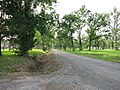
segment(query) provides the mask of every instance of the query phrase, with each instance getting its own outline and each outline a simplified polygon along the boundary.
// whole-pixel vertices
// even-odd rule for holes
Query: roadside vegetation
[[[120,50],[120,11],[115,7],[108,13],[95,13],[91,11],[85,6],[81,6],[79,10],[70,13],[65,15],[64,15],[61,19],[59,14],[57,14],[53,6],[53,4],[57,4],[57,0],[4,0],[0,1],[0,7],[2,7],[0,10],[0,19],[1,17],[0,26],[0,74],[3,75],[9,72],[19,71],[16,67],[16,65],[21,63],[27,58],[25,57],[32,56],[34,59],[36,55],[37,57],[39,52],[40,55],[44,51],[48,51],[52,48],[60,49],[61,50],[63,49],[68,51],[69,52],[77,54],[84,55],[97,58],[102,59],[109,61],[112,61],[119,62],[120,55],[118,50]],[[41,48],[43,51],[34,49],[36,50],[31,51],[32,48]],[[12,48],[13,49],[15,50],[13,51],[16,55],[15,56],[12,52]],[[4,49],[9,48],[10,52],[7,52],[9,51]],[[71,51],[67,50],[68,47]],[[38,8],[39,6],[39,12],[38,10],[37,12]],[[75,49],[79,48],[79,50]],[[105,50],[108,49],[110,50]]]
[[[33,57],[33,56],[38,56],[42,54],[45,53],[45,51],[41,50],[41,49],[32,49],[32,50],[29,50],[29,56],[32,56]],[[47,52],[47,51],[46,52]]]
[[[109,61],[114,62],[119,62],[120,64],[120,51],[110,50],[96,50],[88,51],[90,50],[79,51],[78,49],[74,51],[73,51],[69,49],[70,50],[66,50],[66,52],[68,52],[74,54],[85,56],[98,59],[101,60]]]
[[[37,0],[33,1],[33,0],[28,1],[24,0],[3,0],[1,1],[0,2],[0,7],[1,7],[0,12],[0,16],[1,20],[0,23],[0,77],[1,75],[5,75],[8,73],[15,72],[19,72],[19,67],[24,67],[23,62],[26,60],[28,61],[26,62],[31,62],[35,63],[36,56],[38,56],[46,52],[52,47],[51,43],[52,43],[54,37],[55,31],[53,28],[55,28],[56,23],[58,15],[56,13],[52,6],[53,3],[56,3],[56,0],[44,0],[46,1]],[[38,8],[39,7],[41,8],[40,12],[36,11]],[[41,48],[41,50],[37,49],[30,50],[33,48]],[[30,57],[30,55],[32,60],[28,60],[27,59]],[[49,12],[49,13],[47,12],[48,10]]]
[[[6,48],[3,52],[2,50],[3,56],[0,56],[0,76],[7,75],[8,73],[19,72],[20,68],[22,67],[24,66],[22,66],[26,59],[27,61],[28,57],[18,56],[13,53],[12,50],[10,51],[7,49]],[[29,52],[30,56],[34,56],[44,54],[42,53],[46,53],[45,52],[39,49],[34,49],[30,51]]]

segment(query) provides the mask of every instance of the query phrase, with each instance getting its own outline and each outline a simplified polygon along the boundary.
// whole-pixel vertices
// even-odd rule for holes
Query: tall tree
[[[117,49],[118,51],[118,44],[119,40],[118,37],[119,39],[120,25],[120,11],[117,10],[117,8],[113,8],[113,10],[110,15],[110,21],[109,25],[111,30],[112,39],[113,41],[112,42],[114,43],[112,43],[116,51]]]
[[[5,6],[7,6],[6,13],[7,13],[11,15],[10,23],[11,24],[7,27],[12,30],[18,39],[19,48],[20,52],[20,55],[24,56],[28,56],[28,50],[30,50],[34,45],[34,44],[35,28],[37,24],[36,24],[38,19],[36,13],[34,12],[38,5],[39,7],[39,4],[41,8],[44,8],[46,5],[46,7],[51,6],[53,2],[56,2],[56,0],[6,0],[7,2]]]
[[[1,43],[2,39],[6,36],[8,36],[9,32],[10,33],[8,28],[8,24],[10,19],[10,17],[9,13],[6,12],[7,10],[8,3],[11,3],[7,0],[2,0],[4,1],[0,1],[0,57],[2,55],[1,48]]]
[[[101,33],[102,33],[101,29],[107,25],[107,21],[108,17],[107,19],[107,14],[99,14],[97,13],[93,14],[91,13],[88,18],[87,22],[88,28],[86,31],[89,37],[89,50],[91,50],[92,42],[92,41],[100,38],[101,37]]]
[[[64,27],[64,23],[61,23],[62,27],[59,31],[58,29],[57,36],[58,41],[59,47],[58,45],[59,49],[62,49],[62,46],[65,51],[66,49],[69,45],[69,43],[70,39],[69,41],[70,38],[68,34],[69,34],[69,31]]]
[[[71,47],[73,50],[74,51],[75,50],[74,45],[74,40],[73,42],[74,38],[73,40],[73,34],[75,31],[75,25],[76,15],[72,14],[67,14],[69,15],[65,15],[63,18],[64,24],[64,28],[65,26],[67,31],[68,29],[69,33],[71,42]]]
[[[51,41],[54,37],[55,32],[53,28],[55,27],[56,21],[56,14],[53,8],[49,13],[46,11],[46,8],[43,8],[40,13],[38,19],[39,17],[38,25],[37,26],[37,30],[41,33],[42,37],[42,40],[43,44],[42,42],[43,50],[44,50],[50,47],[51,47],[49,43],[51,42],[49,41],[53,42]]]
[[[85,27],[86,23],[86,19],[88,14],[89,14],[90,10],[89,10],[84,6],[83,6],[76,12],[75,13],[77,17],[76,22],[76,26],[78,33],[79,45],[79,49],[82,50],[82,37],[81,32],[84,27]]]

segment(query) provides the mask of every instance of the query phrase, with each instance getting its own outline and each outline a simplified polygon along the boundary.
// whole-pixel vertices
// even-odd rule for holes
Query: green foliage
[[[107,19],[107,15],[105,14],[100,14],[96,13],[94,14],[90,13],[90,14],[87,21],[88,29],[86,31],[89,37],[89,50],[91,50],[91,45],[93,40],[99,39],[102,35],[103,31],[102,32],[102,28],[106,27],[108,22]]]
[[[1,40],[1,35],[3,35],[3,30],[4,32],[6,28],[8,32],[8,30],[11,31],[6,33],[9,34],[5,37],[11,36],[12,37],[14,36],[16,38],[16,42],[19,46],[19,49],[22,56],[28,56],[28,51],[34,46],[35,40],[34,41],[35,31],[36,33],[35,29],[38,22],[40,20],[39,26],[41,27],[41,35],[45,34],[49,35],[46,33],[50,30],[46,29],[48,30],[45,29],[50,27],[48,25],[46,28],[46,22],[49,23],[53,22],[53,18],[51,14],[45,13],[45,12],[49,7],[50,11],[53,10],[52,7],[51,8],[53,2],[56,3],[56,0],[25,0],[3,0],[2,2],[1,0],[2,12],[2,19],[4,19],[4,17],[8,16],[8,18],[5,18],[4,22],[2,22],[2,26],[5,28],[1,27],[0,28],[2,28],[2,32],[0,32],[0,42]],[[40,17],[39,19],[37,14],[36,16],[35,8],[36,9],[38,5],[39,6],[40,4],[41,10],[41,14],[39,16]],[[1,47],[0,49],[1,51]]]
[[[36,29],[37,30],[40,32],[41,36],[42,46],[43,50],[47,50],[51,48],[52,46],[53,41],[55,33],[55,24],[56,26],[58,16],[57,15],[55,11],[54,10],[53,8],[49,13],[46,11],[46,8],[43,8],[40,13],[39,16],[41,17],[38,17],[38,21],[39,19]],[[47,10],[49,10],[48,8]]]
[[[52,5],[52,4],[58,2],[55,0],[4,0],[0,2],[0,6],[3,8],[0,8],[1,12],[1,19],[0,24],[1,22],[0,29],[0,45],[2,40],[5,37],[9,38],[8,42],[13,46],[16,46],[20,51],[20,55],[23,56],[28,56],[28,51],[32,49],[35,46],[39,48],[42,46],[43,51],[44,50],[48,50],[54,46],[59,48],[63,48],[65,49],[68,47],[73,49],[73,52],[78,45],[81,51],[84,48],[88,48],[89,45],[89,50],[91,50],[91,46],[93,48],[99,47],[98,48],[102,49],[109,48],[116,48],[118,51],[120,42],[119,39],[120,34],[119,19],[120,14],[115,7],[111,15],[107,14],[103,14],[95,13],[94,14],[84,6],[83,6],[77,11],[64,16],[60,21],[60,19],[58,13],[57,15]],[[86,25],[87,29],[87,31],[86,29],[87,35],[83,37],[82,36],[81,31],[83,30]],[[75,39],[73,35],[77,30],[78,35],[78,39]],[[37,12],[37,7],[39,7],[40,11],[41,12]],[[111,30],[108,30],[108,25],[110,26]],[[110,45],[108,41],[106,40],[109,39],[110,43]],[[113,20],[111,20],[111,17],[113,17]],[[105,35],[102,34],[104,33]],[[0,53],[1,56],[1,51]],[[1,50],[1,46],[0,49]]]
[[[84,6],[83,6],[76,12],[75,12],[77,19],[76,17],[76,21],[75,25],[78,33],[79,45],[79,49],[82,50],[82,37],[81,33],[82,29],[86,26],[87,18],[90,12],[90,10],[89,10]]]
[[[76,19],[76,14],[75,16],[72,12],[71,14],[65,15],[63,18],[62,26],[63,28],[64,29],[68,31],[68,34],[70,38],[71,43],[71,47],[73,50],[74,52],[75,48],[74,47],[73,34],[74,33],[76,29],[75,26],[75,22],[77,18]]]
[[[119,37],[120,33],[120,11],[117,10],[117,8],[113,8],[113,9],[109,16],[109,25],[111,37],[109,38],[111,38],[111,42],[113,42],[113,48],[116,50],[118,50],[120,41]]]

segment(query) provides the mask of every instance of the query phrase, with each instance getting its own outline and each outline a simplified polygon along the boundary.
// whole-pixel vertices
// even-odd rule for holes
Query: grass
[[[7,49],[3,51],[2,52],[3,56],[0,56],[0,76],[6,75],[6,74],[14,72],[19,72],[19,66],[23,64],[22,63],[27,59],[27,57],[17,56],[12,53],[12,51],[8,51]],[[34,56],[37,55],[45,53],[41,50],[39,49],[38,49],[34,49],[29,51],[30,56]]]
[[[115,62],[119,62],[120,64],[120,51],[110,50],[94,50],[90,51],[86,50],[82,51],[76,50],[77,51],[67,50],[67,52],[80,55],[89,57],[98,59],[108,61]]]
[[[33,49],[29,51],[29,55],[31,56],[35,56],[45,53],[43,50],[37,49]]]

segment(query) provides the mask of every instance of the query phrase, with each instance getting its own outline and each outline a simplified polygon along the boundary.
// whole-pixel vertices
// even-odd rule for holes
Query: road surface
[[[65,63],[64,64],[62,68],[59,69],[59,70],[47,75],[36,75],[32,76],[18,77],[18,78],[14,80],[6,79],[0,79],[0,90],[120,90],[120,64],[118,63],[109,62],[103,61],[81,56],[72,54],[70,54],[56,50],[54,50],[55,56],[56,59],[57,57],[57,60],[60,60]]]

